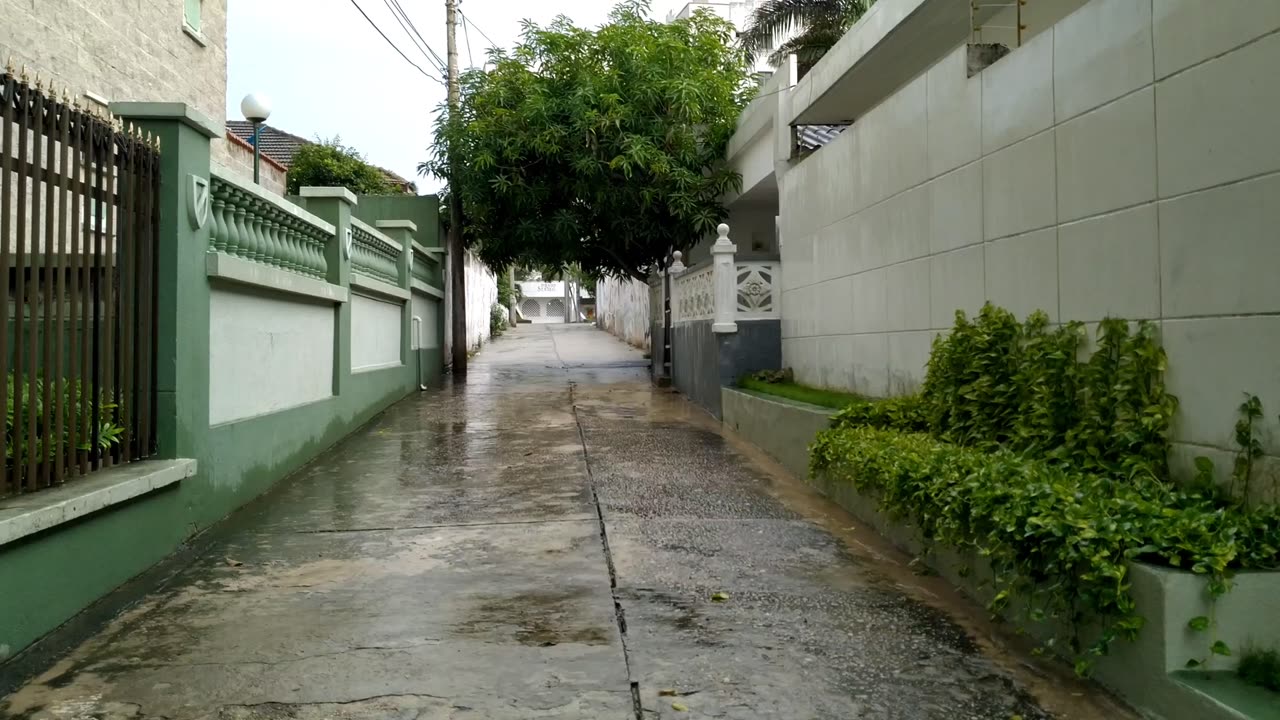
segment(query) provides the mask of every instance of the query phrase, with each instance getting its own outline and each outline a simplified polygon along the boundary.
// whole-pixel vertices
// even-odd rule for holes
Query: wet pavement
[[[651,387],[640,353],[590,327],[534,326],[511,332],[474,357],[467,380],[399,404],[214,531],[210,550],[0,705],[0,717],[186,720],[544,718],[594,720],[697,718],[1021,720],[1131,717],[1108,697],[1051,666],[1032,662],[937,579],[913,575],[903,558],[757,452],[721,432],[718,423],[674,393]]]

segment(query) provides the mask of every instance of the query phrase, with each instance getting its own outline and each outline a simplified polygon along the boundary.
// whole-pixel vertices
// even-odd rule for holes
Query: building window
[[[183,0],[184,4],[183,31],[199,44],[203,47],[206,43],[202,30],[202,24],[201,20],[203,0]]]
[[[184,21],[189,27],[197,32],[201,31],[201,18],[202,0],[184,0]]]

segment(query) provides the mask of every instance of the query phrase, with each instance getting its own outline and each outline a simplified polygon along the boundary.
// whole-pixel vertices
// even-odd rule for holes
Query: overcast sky
[[[229,0],[227,119],[241,119],[240,101],[248,92],[261,92],[272,98],[272,114],[268,123],[285,131],[308,138],[341,136],[344,143],[358,148],[372,162],[419,182],[420,193],[433,191],[440,185],[436,179],[416,177],[416,164],[425,158],[430,141],[433,111],[446,97],[444,85],[421,75],[394,51],[360,14],[352,0]],[[475,25],[459,35],[460,65],[481,64],[489,44],[475,28],[502,46],[510,47],[518,37],[521,19],[528,18],[543,25],[559,14],[566,14],[578,24],[595,27],[604,21],[614,4],[608,0],[463,0],[461,10]],[[419,32],[441,57],[445,57],[445,0],[398,0]],[[434,76],[434,69],[409,39],[388,8],[387,0],[355,0],[403,52]],[[653,16],[665,20],[668,11],[682,7],[686,0],[652,0]]]

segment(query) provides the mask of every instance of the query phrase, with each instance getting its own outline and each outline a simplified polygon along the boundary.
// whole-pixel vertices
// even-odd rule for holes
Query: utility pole
[[[467,342],[463,236],[462,229],[463,215],[459,184],[458,161],[455,150],[450,146],[449,168],[450,220],[447,242],[452,292],[451,304],[452,322],[452,371],[455,376],[466,374],[468,349]],[[455,133],[460,99],[457,43],[456,38],[457,12],[458,0],[446,0],[447,28],[447,68],[449,121]]]

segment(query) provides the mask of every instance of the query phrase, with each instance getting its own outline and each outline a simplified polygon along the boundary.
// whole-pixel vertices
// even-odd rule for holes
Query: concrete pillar
[[[411,267],[413,260],[413,238],[417,231],[416,224],[408,220],[398,219],[396,220],[380,220],[376,222],[376,228],[401,245],[401,253],[397,263],[399,287],[411,291]],[[404,303],[402,309],[401,349],[401,362],[407,364],[411,359],[412,315],[412,291],[409,298]]]
[[[214,222],[210,210],[210,140],[224,135],[225,127],[182,103],[119,102],[111,104],[111,112],[160,139],[159,238],[157,260],[157,302],[158,321],[156,354],[157,394],[157,456],[163,458],[206,458],[209,426],[209,399],[210,293],[205,259]]]
[[[307,210],[336,227],[335,238],[324,248],[328,267],[327,282],[346,288],[350,287],[351,268],[350,261],[353,240],[351,226],[352,211],[358,201],[355,195],[344,187],[302,187],[300,191],[300,197]],[[340,396],[351,375],[351,302],[338,303],[335,322],[334,394]]]
[[[729,239],[730,227],[726,224],[720,224],[717,229],[719,237],[710,250],[713,260],[713,289],[714,307],[713,332],[721,334],[736,333],[737,281],[734,257],[736,246]]]

